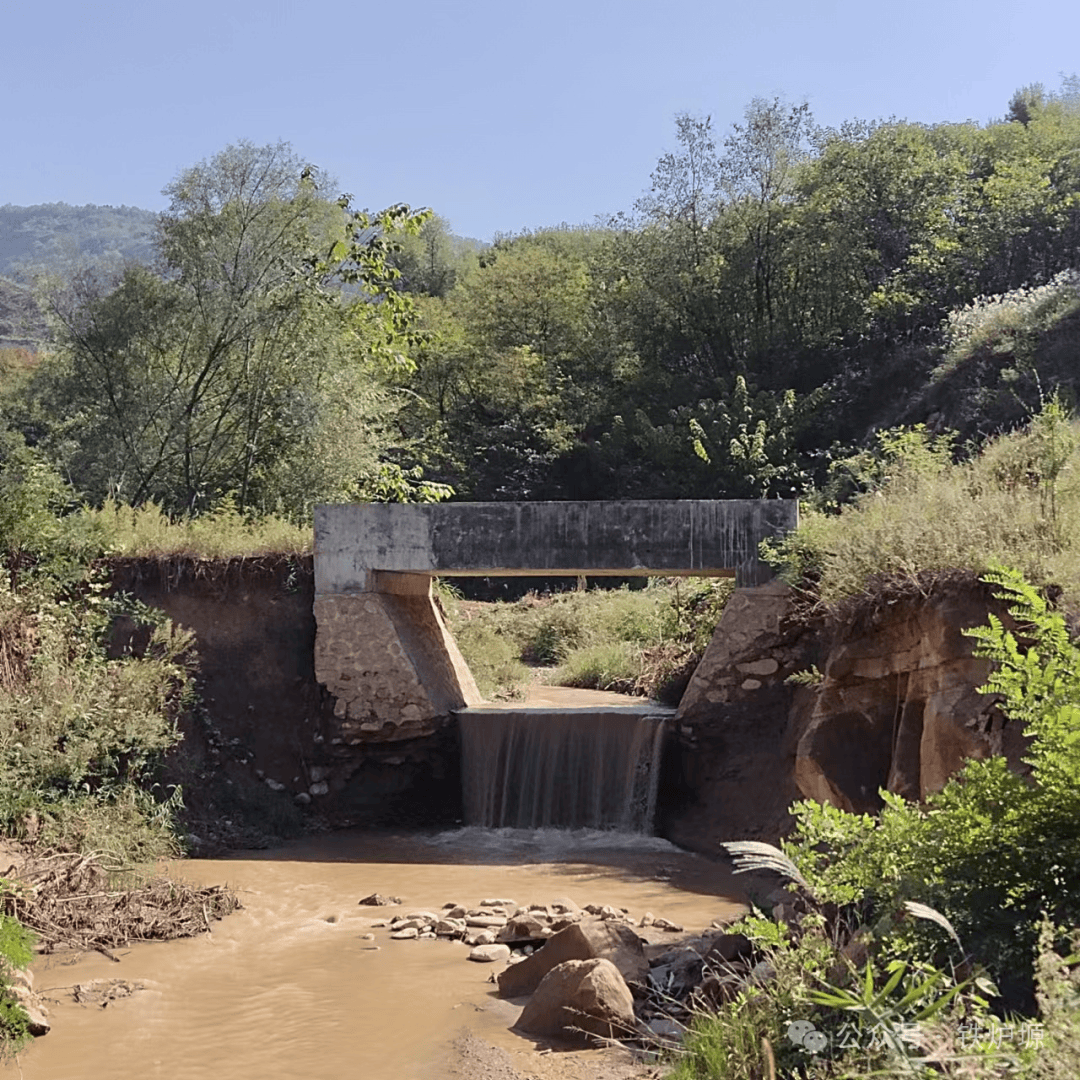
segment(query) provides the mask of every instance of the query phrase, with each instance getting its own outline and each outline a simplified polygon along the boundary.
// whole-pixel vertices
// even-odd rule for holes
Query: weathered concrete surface
[[[322,505],[315,509],[316,590],[320,593],[344,593],[375,588],[368,578],[373,570],[435,575],[483,576],[552,573],[628,576],[654,573],[735,576],[753,583],[761,573],[757,547],[763,539],[784,535],[797,526],[797,500],[682,501],[395,504]]]

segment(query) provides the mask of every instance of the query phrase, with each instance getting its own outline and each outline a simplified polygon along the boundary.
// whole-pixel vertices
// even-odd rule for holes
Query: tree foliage
[[[398,206],[376,216],[350,210],[349,200],[327,201],[322,177],[283,144],[261,148],[243,142],[184,172],[166,189],[171,205],[158,224],[161,271],[130,266],[115,283],[91,272],[52,297],[62,345],[56,361],[42,367],[35,389],[50,414],[67,418],[46,439],[78,489],[97,501],[112,495],[137,504],[153,499],[173,512],[196,513],[231,493],[240,509],[303,511],[319,498],[347,497],[367,475],[375,475],[378,454],[394,437],[386,422],[394,411],[393,376],[409,372],[406,349],[412,308],[392,288],[397,272],[387,264],[394,232],[419,228],[424,218]]]

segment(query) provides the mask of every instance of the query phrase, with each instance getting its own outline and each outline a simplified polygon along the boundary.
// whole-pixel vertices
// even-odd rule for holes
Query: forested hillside
[[[63,270],[96,262],[120,266],[126,261],[146,262],[152,259],[156,213],[129,206],[71,206],[63,202],[26,207],[9,205],[0,206],[0,277],[10,277],[40,269]]]
[[[1054,385],[1071,391],[1075,380],[1077,287],[1069,272],[1080,259],[1080,97],[1073,81],[1057,96],[1032,87],[1017,94],[1001,122],[986,124],[850,123],[835,131],[818,128],[806,107],[756,100],[727,135],[714,132],[708,120],[678,118],[678,149],[660,158],[649,190],[632,212],[593,228],[553,230],[502,239],[452,285],[419,301],[425,332],[403,422],[423,441],[427,464],[460,491],[476,498],[749,496],[791,494],[822,474],[836,448],[864,439],[874,426],[927,422],[974,439],[1022,421]]]
[[[10,380],[3,406],[6,423],[89,499],[156,500],[172,513],[203,512],[228,497],[245,509],[303,518],[314,499],[436,497],[447,492],[472,499],[792,496],[829,482],[830,463],[848,457],[881,428],[922,423],[959,432],[958,454],[1026,420],[1055,388],[1074,400],[1080,303],[1080,84],[1072,77],[1055,93],[1036,86],[1019,90],[996,122],[924,124],[895,120],[821,128],[805,105],[755,99],[728,132],[716,132],[708,118],[677,117],[674,150],[662,155],[637,205],[602,223],[498,237],[489,248],[454,236],[444,219],[396,208],[382,217],[355,214],[289,147],[240,144],[178,175],[150,245],[152,214],[112,209],[113,234],[82,246],[120,252],[122,238],[146,237],[145,262],[54,278],[39,298],[57,337],[47,362]],[[38,207],[1,233],[13,251],[46,218],[59,222],[71,207]]]

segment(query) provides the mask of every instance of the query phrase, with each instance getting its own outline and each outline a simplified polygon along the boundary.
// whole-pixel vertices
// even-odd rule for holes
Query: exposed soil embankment
[[[991,699],[977,691],[989,674],[988,662],[973,655],[973,642],[963,630],[986,622],[989,610],[1008,618],[987,587],[971,575],[956,574],[886,585],[831,612],[808,610],[780,583],[737,592],[679,707],[679,737],[669,752],[662,796],[664,834],[687,848],[712,852],[725,839],[778,837],[792,825],[786,809],[794,799],[809,797],[855,812],[873,812],[881,807],[881,788],[917,800],[940,788],[967,758],[1003,754],[1021,770],[1024,741],[1017,725],[1007,723]]]
[[[445,735],[361,748],[347,744],[340,736],[332,697],[316,682],[313,664],[315,634],[312,558],[279,556],[211,561],[182,558],[121,560],[112,564],[113,585],[195,633],[199,657],[198,704],[185,719],[184,741],[170,763],[170,781],[182,783],[196,849],[207,851],[223,846],[258,846],[317,822],[410,825],[450,823],[460,817],[456,740]],[[147,632],[125,618],[114,628],[114,649],[139,649]]]
[[[808,611],[780,583],[736,591],[683,699],[665,758],[659,798],[658,832],[687,848],[715,854],[724,839],[778,837],[791,826],[788,808],[793,800],[811,796],[857,812],[876,810],[881,787],[917,799],[940,787],[967,757],[1003,753],[1021,769],[1022,738],[977,690],[989,671],[962,630],[984,622],[996,603],[985,586],[968,574],[885,587],[834,612]],[[331,696],[316,682],[312,661],[315,632],[311,559],[279,558],[221,562],[132,560],[114,564],[114,584],[195,632],[200,658],[200,705],[187,717],[184,746],[172,763],[172,780],[183,782],[196,849],[257,844],[319,824],[442,825],[460,819],[459,748],[453,724],[423,738],[363,745],[343,738]],[[130,623],[116,627],[115,648],[138,648],[140,632]]]

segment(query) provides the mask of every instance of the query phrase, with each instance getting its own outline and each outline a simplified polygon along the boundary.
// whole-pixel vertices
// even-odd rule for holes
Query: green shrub
[[[553,679],[558,685],[627,693],[634,693],[641,670],[640,652],[624,641],[617,640],[606,644],[586,646],[571,653],[553,675]]]
[[[0,915],[0,1056],[5,1057],[15,1053],[31,1040],[28,1015],[9,990],[11,971],[27,968],[32,961],[35,935],[14,918],[7,915]],[[11,884],[4,879],[0,879],[0,888]]]
[[[91,583],[84,597],[69,599],[51,595],[43,585],[16,593],[0,582],[0,829],[10,834],[70,849],[111,851],[118,862],[155,857],[175,851],[171,820],[179,796],[158,798],[152,793],[164,753],[178,741],[177,716],[189,704],[192,637],[165,621],[153,628],[145,656],[108,660],[102,642],[113,604]]]
[[[1071,642],[1063,616],[1015,571],[999,569],[987,575],[1016,622],[1016,635],[992,615],[988,626],[970,631],[978,641],[978,654],[993,660],[994,668],[984,692],[999,695],[1002,712],[1022,726],[1031,743],[1025,759],[1033,770],[1030,780],[1011,771],[1002,757],[968,761],[963,770],[921,806],[882,791],[885,806],[877,819],[806,801],[793,808],[799,825],[785,848],[819,896],[842,903],[865,900],[883,917],[907,900],[921,901],[946,914],[966,947],[985,963],[1017,1005],[1027,1002],[1033,985],[1032,961],[1042,911],[1069,925],[1080,923],[1080,736],[1080,649]],[[1017,634],[1030,644],[1021,647]]]

